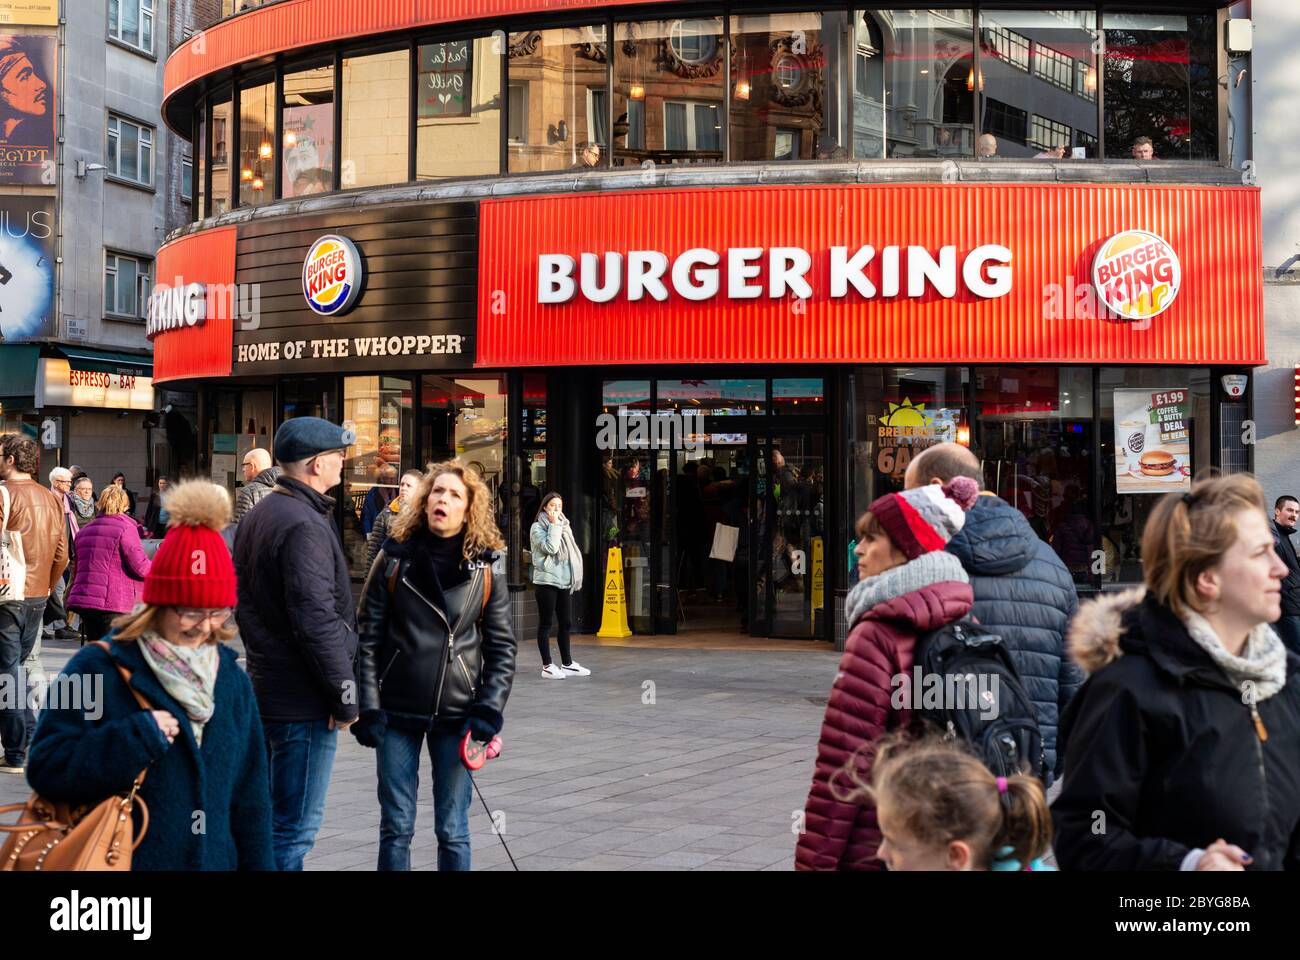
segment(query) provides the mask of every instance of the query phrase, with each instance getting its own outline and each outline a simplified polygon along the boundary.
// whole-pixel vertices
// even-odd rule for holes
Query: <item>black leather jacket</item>
[[[487,551],[475,563],[469,579],[445,592],[447,610],[439,606],[436,598],[414,584],[410,569],[413,561],[407,544],[388,539],[376,560],[361,593],[358,614],[359,643],[358,690],[360,712],[382,710],[393,718],[419,722],[431,728],[459,724],[475,715],[499,732],[514,676],[517,649],[510,618],[508,592],[504,582],[494,581],[486,608],[482,605],[486,570],[495,555]],[[388,581],[396,573],[391,594]]]

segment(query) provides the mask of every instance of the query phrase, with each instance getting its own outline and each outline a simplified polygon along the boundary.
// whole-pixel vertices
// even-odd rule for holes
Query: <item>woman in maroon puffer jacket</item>
[[[880,836],[874,808],[851,800],[853,785],[847,767],[849,763],[864,781],[870,780],[870,746],[886,733],[909,725],[910,710],[892,705],[896,677],[910,676],[914,663],[913,651],[918,637],[966,616],[974,602],[969,580],[959,560],[943,548],[963,526],[965,513],[978,497],[978,484],[961,476],[943,487],[933,484],[876,499],[858,522],[858,581],[846,599],[846,616],[851,627],[823,720],[813,781],[806,804],[804,826],[796,847],[795,867],[802,870],[880,870],[884,866],[877,858]]]
[[[65,605],[83,616],[85,640],[100,640],[108,632],[110,620],[131,611],[140,600],[144,579],[150,571],[151,563],[142,546],[139,523],[127,514],[130,499],[122,488],[115,485],[107,488],[101,493],[97,506],[102,515],[84,526],[76,537],[77,562],[72,584]]]

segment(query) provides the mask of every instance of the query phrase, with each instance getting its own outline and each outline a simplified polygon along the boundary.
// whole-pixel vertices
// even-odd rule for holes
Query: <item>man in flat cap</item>
[[[358,647],[354,608],[347,565],[332,518],[335,500],[326,494],[340,482],[346,448],[355,442],[355,433],[320,418],[305,417],[288,420],[274,434],[273,455],[284,472],[277,485],[238,525],[234,553],[238,582],[237,618],[268,744],[273,812],[273,845],[278,870],[301,870],[322,822],[339,730],[346,729],[358,716],[353,666]]]

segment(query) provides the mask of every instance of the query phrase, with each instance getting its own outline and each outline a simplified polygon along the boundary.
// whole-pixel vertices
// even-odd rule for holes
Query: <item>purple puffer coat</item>
[[[140,539],[138,522],[127,514],[101,516],[82,528],[76,538],[76,566],[73,583],[65,602],[68,608],[121,613],[130,612],[140,599],[144,579],[151,567],[151,562],[144,551]]]

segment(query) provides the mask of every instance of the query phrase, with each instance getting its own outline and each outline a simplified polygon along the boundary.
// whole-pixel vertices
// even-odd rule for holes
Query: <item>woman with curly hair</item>
[[[359,719],[352,730],[361,744],[377,749],[378,793],[381,808],[379,870],[409,870],[416,815],[420,752],[426,739],[432,765],[438,870],[470,870],[469,809],[472,791],[469,772],[461,761],[460,748],[466,734],[481,743],[490,742],[503,727],[503,712],[514,678],[516,651],[506,589],[492,587],[491,565],[505,545],[492,516],[492,497],[478,473],[459,459],[431,465],[396,518],[362,590],[359,609]]]

